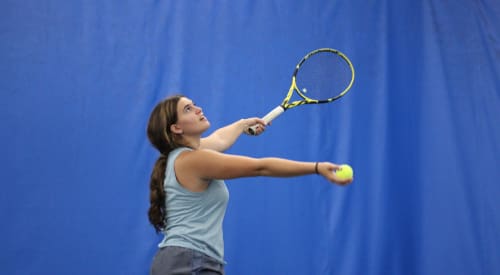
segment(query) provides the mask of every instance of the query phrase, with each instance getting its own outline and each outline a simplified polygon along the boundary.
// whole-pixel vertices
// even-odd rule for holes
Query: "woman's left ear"
[[[170,127],[171,132],[176,134],[180,134],[179,135],[183,133],[182,129],[176,124],[172,124]]]

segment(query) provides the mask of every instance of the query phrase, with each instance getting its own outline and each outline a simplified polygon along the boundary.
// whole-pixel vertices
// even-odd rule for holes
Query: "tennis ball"
[[[344,180],[345,179],[352,179],[353,175],[353,171],[352,167],[346,164],[342,164],[344,165],[340,165],[339,169],[335,171],[336,175],[340,178]]]

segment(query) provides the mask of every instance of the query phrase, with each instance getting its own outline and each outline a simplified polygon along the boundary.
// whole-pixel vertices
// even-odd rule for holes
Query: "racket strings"
[[[353,76],[349,64],[340,55],[330,52],[319,52],[309,57],[300,67],[296,76],[296,84],[300,94],[305,97],[316,100],[325,100],[332,99],[340,95],[350,84]]]

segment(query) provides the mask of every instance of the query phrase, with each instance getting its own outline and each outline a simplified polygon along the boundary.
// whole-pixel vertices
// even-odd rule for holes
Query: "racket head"
[[[292,78],[292,89],[304,100],[293,102],[298,105],[316,103],[327,103],[338,99],[345,95],[351,88],[354,82],[355,76],[355,72],[352,63],[345,54],[337,50],[330,48],[321,48],[310,52],[305,57],[300,60],[295,69]]]

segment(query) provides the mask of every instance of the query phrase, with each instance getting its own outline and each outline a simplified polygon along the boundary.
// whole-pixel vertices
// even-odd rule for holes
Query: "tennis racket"
[[[300,105],[329,103],[341,98],[350,90],[354,82],[355,76],[354,67],[348,57],[341,52],[337,50],[329,48],[321,48],[312,51],[302,58],[296,66],[292,76],[292,81],[288,92],[282,103],[267,114],[262,118],[267,124],[283,113],[286,110]],[[257,126],[256,124],[248,129],[248,133],[255,135]],[[301,98],[295,101],[291,101],[294,92]]]

